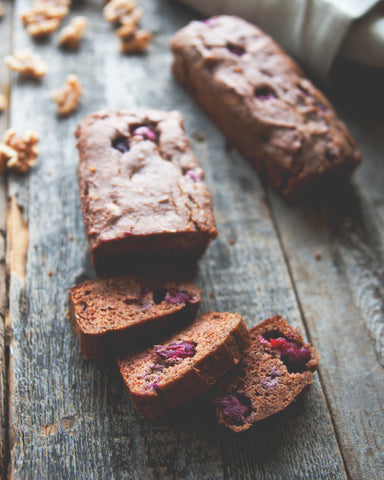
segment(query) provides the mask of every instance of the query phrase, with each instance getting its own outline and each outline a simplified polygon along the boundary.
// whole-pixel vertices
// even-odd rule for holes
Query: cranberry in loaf
[[[282,194],[287,199],[296,199],[313,190],[314,186],[322,186],[325,181],[348,177],[361,160],[360,152],[345,125],[339,120],[333,107],[320,91],[308,80],[295,62],[268,36],[255,26],[237,17],[219,16],[203,21],[194,21],[176,33],[171,40],[171,48],[174,55],[173,72],[178,80],[238,149],[267,180],[271,187]]]
[[[167,112],[144,109],[133,112],[113,111],[101,111],[88,116],[81,121],[76,131],[77,143],[80,159],[78,174],[83,217],[93,262],[100,273],[111,270],[110,265],[118,267],[125,264],[168,259],[194,261],[202,255],[209,243],[217,235],[209,190],[203,180],[204,174],[191,150],[183,128],[182,116],[176,111]]]
[[[250,330],[251,344],[241,361],[235,368],[220,380],[217,386],[217,398],[213,401],[219,423],[238,433],[246,430],[257,422],[283,410],[301,394],[309,389],[311,385],[313,373],[316,369],[319,361],[319,356],[316,350],[308,343],[304,344],[303,339],[298,331],[287,324],[280,316],[276,315]]]
[[[121,349],[136,349],[141,345],[148,345],[155,339],[164,336],[171,331],[182,328],[195,317],[201,301],[201,290],[191,282],[175,282],[167,281],[159,283],[153,281],[135,278],[129,275],[123,275],[109,278],[101,278],[90,280],[72,288],[69,292],[69,317],[80,342],[80,348],[84,357],[95,358],[107,353],[117,354]]]
[[[161,415],[171,408],[181,404],[197,396],[210,388],[226,371],[239,362],[244,350],[249,344],[249,333],[243,320],[239,314],[207,312],[199,317],[184,330],[170,337],[167,341],[160,345],[155,345],[139,354],[132,354],[118,360],[119,368],[125,384],[130,394],[133,404],[144,415],[151,418]]]

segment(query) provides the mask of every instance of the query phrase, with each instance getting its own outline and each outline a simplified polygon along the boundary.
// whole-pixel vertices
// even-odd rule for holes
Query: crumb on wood
[[[72,74],[67,77],[65,84],[60,88],[54,91],[53,96],[53,100],[57,103],[58,107],[57,111],[59,115],[67,115],[71,113],[77,109],[82,93],[82,87],[77,75]]]
[[[212,289],[209,294],[209,297],[212,298],[214,297],[214,292]]]
[[[229,238],[228,242],[230,245],[234,245],[236,243],[236,239],[232,237],[233,238]]]
[[[79,46],[84,36],[85,31],[89,23],[87,18],[83,16],[77,16],[72,19],[69,24],[61,30],[59,38],[59,45],[64,48],[73,49],[77,49]]]
[[[27,32],[33,37],[43,37],[51,34],[58,29],[63,18],[67,16],[69,12],[69,4],[68,0],[52,0],[48,1],[40,0],[35,0],[30,10],[25,11],[21,15],[22,20],[27,29]]]
[[[2,94],[0,94],[0,113],[4,111],[7,107],[7,102],[5,96]]]
[[[48,271],[48,276],[52,276],[53,275],[53,271]]]
[[[198,141],[198,142],[202,142],[207,140],[207,138],[205,134],[203,132],[199,131],[195,131],[192,135],[194,139]]]
[[[91,173],[95,173],[97,169],[96,168],[95,166],[91,166],[90,165],[89,170]]]
[[[121,39],[121,51],[124,53],[140,53],[146,50],[152,38],[151,33],[145,30],[137,30],[130,35]]]
[[[31,130],[20,136],[16,136],[16,131],[13,129],[8,129],[4,134],[0,146],[0,172],[8,170],[20,173],[24,173],[25,172],[35,165],[37,156],[39,152],[38,147],[39,136]]]
[[[323,256],[321,251],[319,250],[318,249],[315,253],[315,259],[319,261],[320,260],[321,260]]]
[[[225,151],[230,152],[234,149],[233,144],[227,139],[225,139],[225,143],[224,147]]]
[[[32,53],[31,51],[25,49],[23,50],[19,50],[14,53],[14,55],[7,55],[5,58],[5,63],[10,69],[18,72],[23,76],[37,79],[45,76],[48,70],[46,63],[39,56]]]

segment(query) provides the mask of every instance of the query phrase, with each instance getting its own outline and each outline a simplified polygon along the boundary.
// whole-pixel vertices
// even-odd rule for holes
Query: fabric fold
[[[384,0],[289,0],[227,0],[181,0],[185,3],[193,7],[202,14],[209,16],[219,14],[237,15],[256,24],[269,34],[303,65],[310,74],[314,75],[323,81],[327,81],[332,66],[337,56],[342,55],[350,60],[372,66],[382,67],[384,63]]]

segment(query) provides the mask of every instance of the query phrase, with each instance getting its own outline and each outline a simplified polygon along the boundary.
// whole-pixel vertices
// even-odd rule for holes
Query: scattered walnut
[[[28,50],[17,50],[13,56],[9,55],[5,56],[5,63],[9,68],[18,72],[22,75],[27,77],[38,78],[43,77],[47,72],[47,66],[43,60],[39,56],[35,55]]]
[[[39,139],[38,135],[31,131],[26,132],[23,136],[17,137],[15,129],[9,129],[4,133],[2,141],[0,144],[0,172],[4,172],[6,169],[21,173],[23,173],[35,165],[35,160],[38,154],[38,143]]]
[[[72,74],[67,77],[66,83],[60,88],[53,92],[53,99],[58,105],[58,115],[67,115],[73,112],[77,108],[80,98],[82,94],[82,87],[77,76]]]
[[[30,35],[34,37],[42,37],[50,34],[57,30],[63,18],[68,15],[69,9],[67,5],[56,4],[53,2],[44,2],[39,0],[33,5],[31,9],[23,13],[21,16],[23,23],[27,26],[27,30]]]
[[[132,0],[111,0],[103,7],[103,15],[106,21],[113,23],[119,23],[123,24],[126,22],[130,22],[138,15],[138,20],[134,23],[138,23],[140,20],[142,15],[142,11],[136,7],[136,2]],[[135,9],[139,11],[138,13],[135,13]]]
[[[121,39],[121,48],[122,52],[126,53],[130,53],[141,52],[146,50],[152,38],[151,33],[145,30],[137,30],[129,35]]]
[[[6,99],[4,95],[0,94],[0,113],[4,111],[7,107],[7,103]]]
[[[86,17],[79,16],[72,19],[69,25],[63,28],[60,34],[59,39],[59,45],[64,48],[75,49],[79,47],[80,43],[84,36],[84,33],[88,25],[88,21]]]
[[[315,253],[315,259],[319,261],[320,260],[321,260],[323,256],[321,251],[319,250],[318,249]]]

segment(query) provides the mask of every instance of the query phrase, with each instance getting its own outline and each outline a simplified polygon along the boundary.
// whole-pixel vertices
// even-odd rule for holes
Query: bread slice
[[[303,339],[297,329],[291,327],[280,316],[276,315],[250,330],[251,344],[241,361],[236,367],[218,382],[216,398],[213,403],[219,423],[227,427],[236,433],[244,431],[251,427],[255,423],[283,410],[301,394],[309,389],[311,385],[313,373],[318,366],[319,356],[316,350],[308,343],[304,344]]]
[[[167,410],[195,397],[207,390],[227,371],[239,362],[244,350],[249,346],[249,335],[246,325],[239,314],[207,312],[196,319],[184,330],[172,336],[165,342],[160,345],[155,345],[139,354],[131,354],[119,359],[118,364],[124,382],[130,394],[133,404],[144,415],[151,418],[164,414]]]
[[[121,353],[121,348],[135,350],[141,346],[150,344],[154,339],[168,335],[177,328],[182,328],[195,317],[201,301],[201,290],[191,282],[165,281],[160,282],[127,275],[114,277],[89,280],[72,288],[69,292],[69,310],[68,314],[74,329],[80,340],[80,348],[84,357],[95,358],[112,351],[116,354]]]

